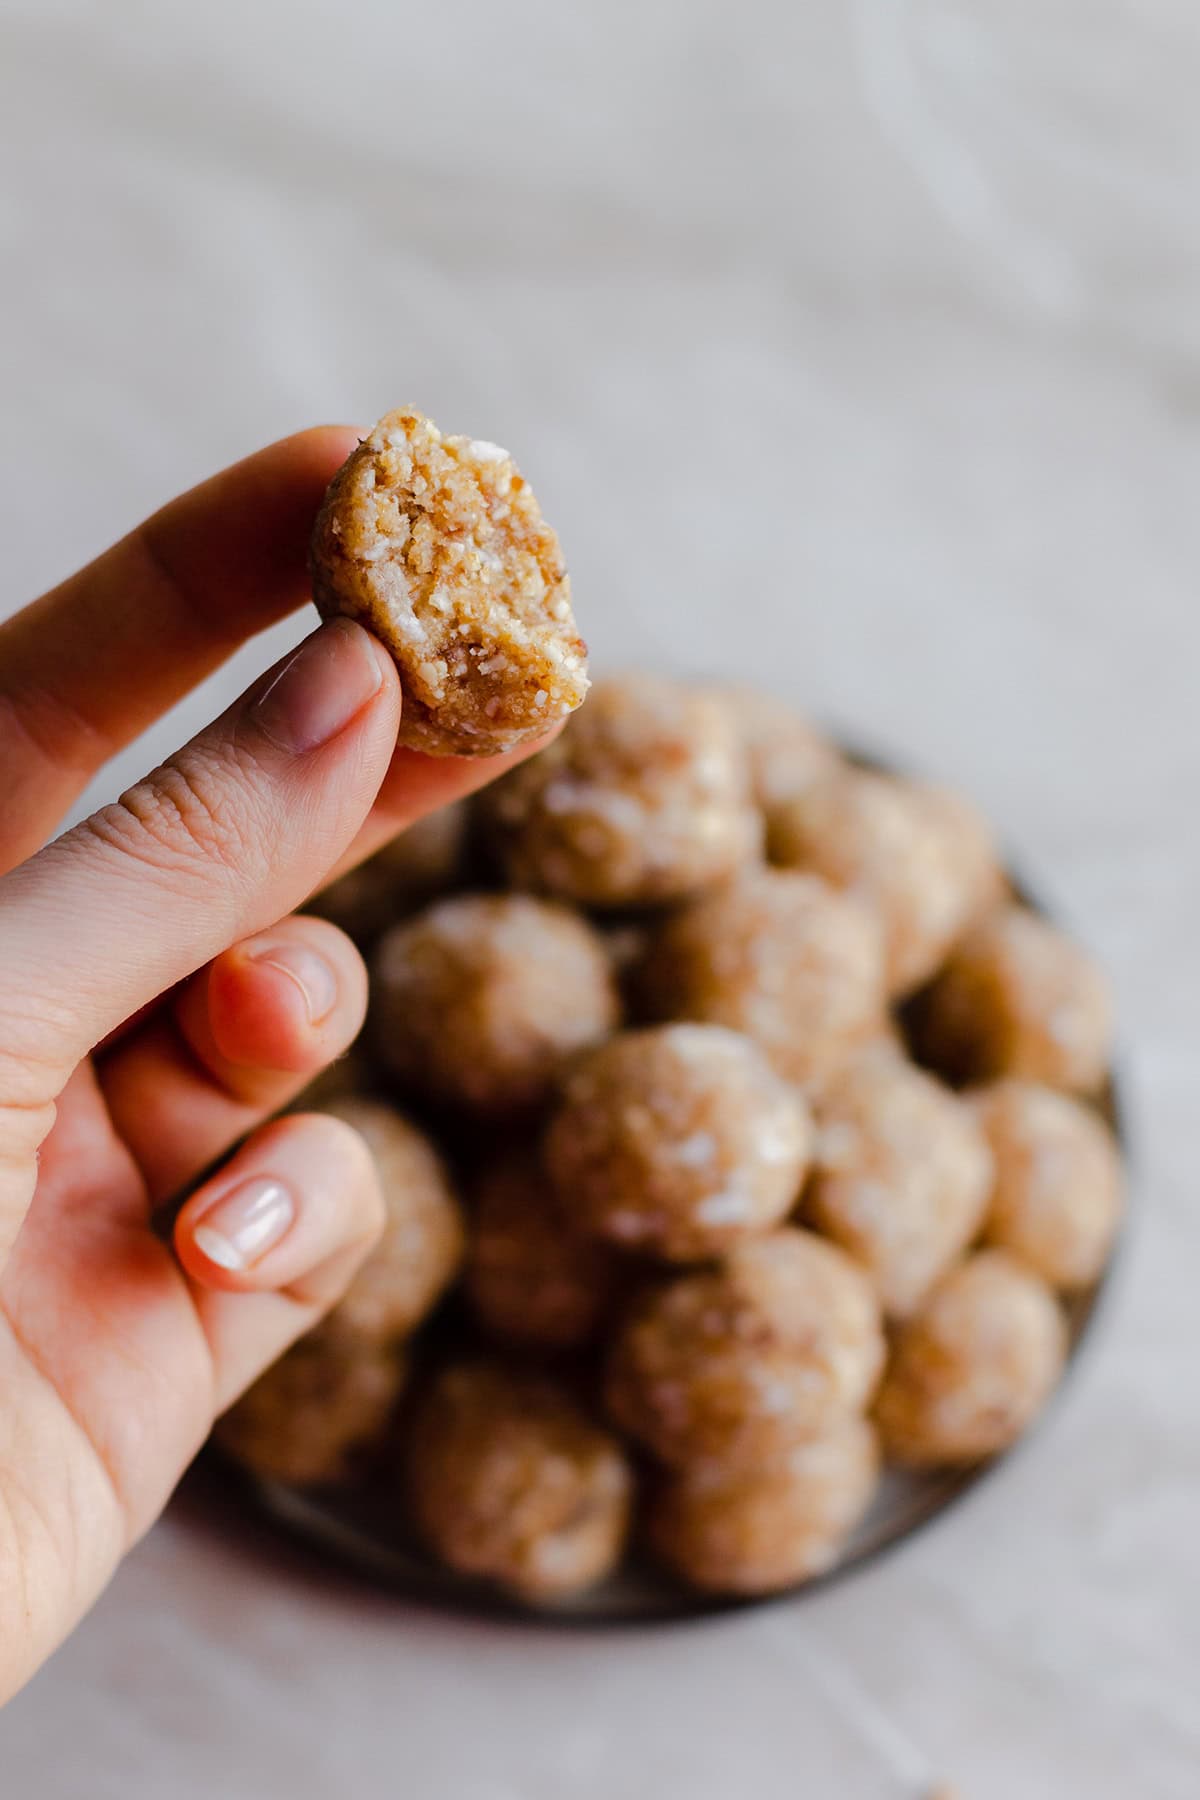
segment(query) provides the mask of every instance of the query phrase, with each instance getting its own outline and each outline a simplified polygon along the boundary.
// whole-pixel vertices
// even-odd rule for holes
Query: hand
[[[518,758],[439,762],[394,749],[401,701],[394,664],[367,632],[345,621],[322,627],[195,740],[124,796],[39,852],[38,848],[96,769],[249,636],[304,602],[306,535],[326,483],[356,440],[352,432],[325,428],[277,444],[174,502],[82,572],[0,628],[0,1502],[0,1701],[23,1683],[100,1591],[122,1554],[150,1524],[221,1410],[337,1297],[379,1230],[381,1203],[367,1150],[341,1122],[310,1114],[264,1123],[355,1036],[364,1014],[366,975],[351,942],[325,921],[286,915],[328,877],[425,812],[460,796]],[[150,1230],[151,1213],[244,1138],[231,1160],[189,1197],[174,1227],[174,1252]]]

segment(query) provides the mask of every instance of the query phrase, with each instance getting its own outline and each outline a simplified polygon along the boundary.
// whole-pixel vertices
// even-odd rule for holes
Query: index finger
[[[358,441],[353,427],[319,427],[276,442],[175,499],[90,564],[0,626],[0,762],[5,778],[0,797],[0,871],[39,848],[98,768],[220,664],[246,639],[304,604],[308,597],[307,552],[312,523],[329,480]]]

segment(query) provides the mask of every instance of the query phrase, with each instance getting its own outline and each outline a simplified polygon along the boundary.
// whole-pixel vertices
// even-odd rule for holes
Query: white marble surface
[[[401,398],[515,447],[567,541],[585,627],[603,664],[638,659],[758,673],[923,766],[954,771],[985,803],[1117,972],[1137,1108],[1141,1176],[1132,1246],[1096,1349],[1043,1436],[958,1513],[869,1572],[810,1600],[702,1628],[572,1638],[441,1620],[298,1572],[178,1508],[131,1558],[92,1617],[0,1720],[0,1789],[7,1800],[309,1800],[341,1792],[445,1800],[905,1799],[946,1778],[969,1800],[1173,1800],[1200,1792],[1200,1494],[1197,958],[1200,621],[1200,240],[1197,235],[1199,12],[1185,0],[625,0],[404,3],[217,0],[186,9],[140,0],[2,0],[0,98],[7,152],[0,232],[7,320],[0,347],[9,606],[85,557],[162,497],[260,440],[322,417],[367,419]],[[109,788],[217,706],[208,690],[106,781]],[[216,686],[223,694],[269,655],[256,643]]]

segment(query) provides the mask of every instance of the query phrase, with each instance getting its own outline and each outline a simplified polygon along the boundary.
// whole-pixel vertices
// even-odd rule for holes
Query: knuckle
[[[167,764],[85,822],[91,836],[122,855],[162,873],[194,873],[197,862],[215,864],[252,880],[261,872],[264,831],[246,784],[231,770],[227,760],[196,750]]]

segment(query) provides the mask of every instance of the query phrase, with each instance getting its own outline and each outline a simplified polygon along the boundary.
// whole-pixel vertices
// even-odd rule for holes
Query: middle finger
[[[361,958],[347,936],[324,920],[296,915],[223,953],[97,1061],[99,1080],[115,1128],[138,1163],[155,1206],[172,1197],[262,1121],[281,1109],[354,1040],[365,1016],[367,977]]]

